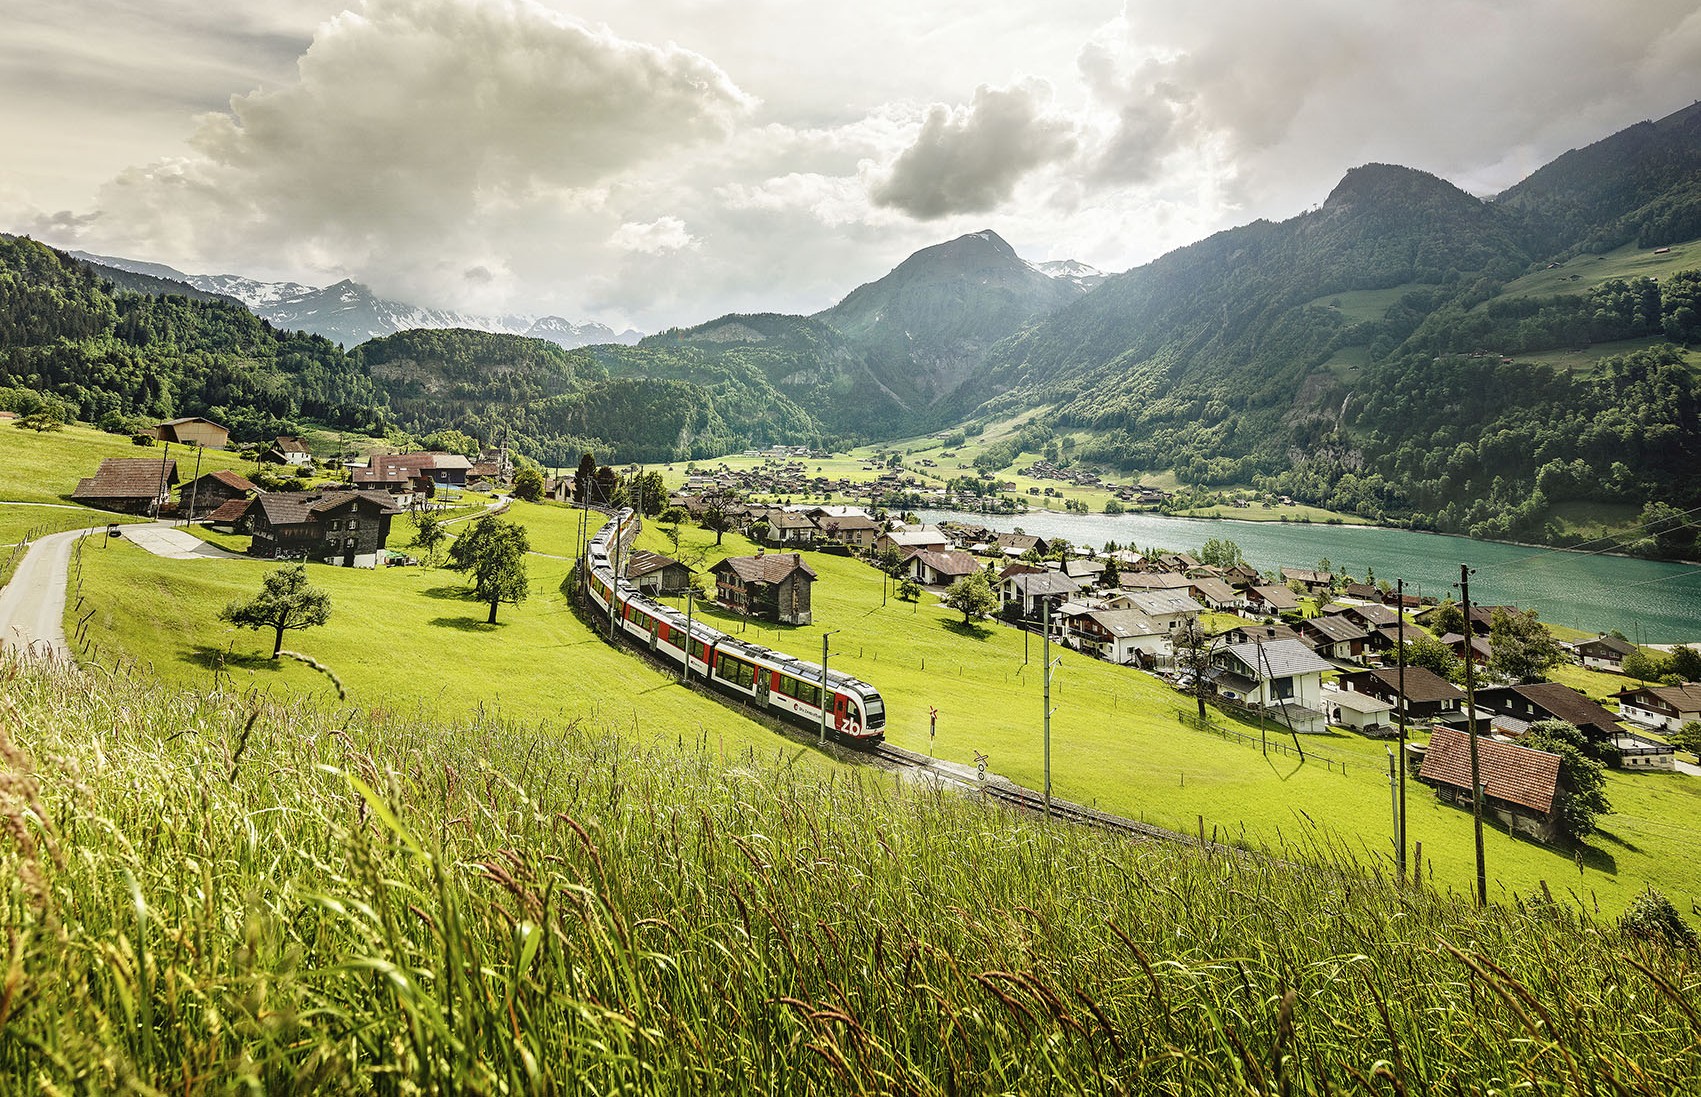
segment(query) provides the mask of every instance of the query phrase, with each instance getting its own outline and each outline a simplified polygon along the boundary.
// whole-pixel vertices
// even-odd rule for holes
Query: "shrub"
[[[1619,924],[1620,931],[1634,940],[1694,950],[1701,942],[1694,931],[1684,920],[1673,904],[1663,894],[1650,887],[1634,898]]]

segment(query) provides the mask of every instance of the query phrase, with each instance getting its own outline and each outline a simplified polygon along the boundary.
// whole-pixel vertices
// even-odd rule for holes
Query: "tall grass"
[[[1325,871],[1262,858],[1141,845],[1015,816],[880,771],[819,773],[776,751],[723,756],[712,741],[639,747],[610,727],[520,727],[487,720],[450,728],[233,692],[183,693],[122,672],[84,676],[0,663],[0,836],[7,952],[0,987],[0,1085],[9,1091],[278,1092],[983,1093],[1694,1092],[1701,1088],[1701,980],[1695,956],[1633,941],[1545,900],[1477,912],[1427,890],[1402,891],[1340,857]]]

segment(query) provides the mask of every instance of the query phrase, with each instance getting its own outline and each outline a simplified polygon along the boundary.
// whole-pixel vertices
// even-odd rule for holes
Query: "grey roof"
[[[1239,600],[1243,596],[1223,579],[1208,577],[1199,577],[1192,581],[1191,588],[1206,600],[1219,603]]]
[[[1010,581],[1017,592],[1026,597],[1073,594],[1078,591],[1082,585],[1069,577],[1056,572],[1045,571],[1015,575]]]
[[[1184,614],[1195,614],[1203,612],[1203,607],[1187,594],[1173,590],[1131,591],[1122,593],[1119,597],[1130,603],[1133,608],[1148,615]]]
[[[1314,617],[1301,623],[1302,631],[1308,630],[1318,633],[1332,643],[1340,643],[1363,639],[1367,636],[1366,631],[1355,622],[1344,620],[1338,615]]]
[[[1232,645],[1224,649],[1224,654],[1232,657],[1254,671],[1255,675],[1262,678],[1266,671],[1272,678],[1334,670],[1334,666],[1297,640],[1279,639],[1260,643],[1252,642]]]
[[[1113,636],[1121,638],[1160,635],[1166,632],[1154,624],[1149,617],[1137,610],[1129,609],[1094,609],[1084,614],[1092,619]]]
[[[1344,709],[1367,714],[1391,713],[1394,707],[1392,703],[1367,694],[1342,690],[1325,690],[1322,695],[1324,703],[1336,705]]]

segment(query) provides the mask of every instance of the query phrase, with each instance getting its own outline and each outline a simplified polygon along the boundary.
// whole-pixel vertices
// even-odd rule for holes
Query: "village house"
[[[1516,833],[1526,834],[1549,843],[1559,834],[1555,802],[1558,789],[1560,758],[1556,755],[1481,736],[1477,737],[1478,773],[1482,783],[1482,811]],[[1440,800],[1469,808],[1474,798],[1471,777],[1469,732],[1439,726],[1433,730],[1417,779],[1434,787]]]
[[[748,616],[754,616],[794,625],[806,625],[812,622],[811,586],[818,576],[797,553],[759,554],[755,556],[726,558],[710,568],[716,582],[715,600],[729,610]]]
[[[1361,626],[1342,615],[1323,615],[1302,621],[1299,626],[1300,635],[1313,649],[1326,658],[1347,662],[1358,660],[1364,652],[1368,634]]]
[[[1455,722],[1460,719],[1465,694],[1443,678],[1426,668],[1409,666],[1404,669],[1404,702],[1402,706],[1400,673],[1397,668],[1375,668],[1344,673],[1338,681],[1342,689],[1366,694],[1390,703],[1397,711],[1403,706],[1407,721],[1436,721]]]
[[[904,574],[925,586],[947,585],[957,579],[974,573],[980,569],[979,561],[969,553],[957,550],[920,550],[904,562]]]
[[[1043,570],[1036,572],[1025,572],[1012,575],[1001,584],[1000,595],[1002,602],[1019,604],[1023,618],[1034,619],[1043,616],[1047,606],[1053,612],[1080,590],[1080,584],[1057,571]]]
[[[157,424],[154,436],[159,440],[171,443],[196,445],[206,448],[223,448],[228,444],[230,431],[225,427],[205,417],[185,417]]]
[[[1246,607],[1247,597],[1223,578],[1201,577],[1192,579],[1187,589],[1190,595],[1202,605],[1214,611],[1235,613]]]
[[[683,594],[690,585],[695,571],[686,565],[663,555],[643,550],[635,550],[622,562],[625,578],[641,592],[652,596]]]
[[[215,470],[182,484],[178,491],[178,514],[193,519],[204,518],[232,500],[246,499],[258,492],[256,486],[241,474],[228,470]]]
[[[769,509],[766,519],[769,530],[768,540],[777,545],[810,546],[816,542],[820,529],[812,519],[805,514],[781,509]]]
[[[178,483],[176,459],[128,458],[109,458],[103,460],[94,476],[81,479],[71,495],[72,500],[87,506],[134,515],[156,515],[169,504],[171,488]]]
[[[1493,712],[1492,725],[1496,732],[1516,738],[1526,733],[1532,724],[1546,720],[1560,720],[1577,727],[1611,764],[1627,769],[1672,771],[1675,767],[1675,753],[1669,745],[1627,731],[1618,724],[1616,716],[1597,702],[1561,683],[1540,682],[1536,683],[1486,687],[1475,692],[1478,708]]]
[[[1299,598],[1284,585],[1254,585],[1247,590],[1247,606],[1251,611],[1270,616],[1278,616],[1285,613],[1299,612],[1301,605]]]
[[[1686,682],[1679,685],[1643,685],[1621,691],[1616,696],[1620,706],[1620,715],[1624,720],[1643,727],[1670,732],[1677,730],[1691,720],[1701,720],[1701,683]]]
[[[1149,668],[1172,652],[1168,632],[1138,610],[1100,608],[1068,603],[1060,615],[1064,625],[1064,639],[1074,647],[1120,665],[1138,664]]]
[[[1603,634],[1596,637],[1581,640],[1569,645],[1569,649],[1585,668],[1622,674],[1624,658],[1637,650],[1636,645],[1608,634]]]
[[[1164,571],[1122,574],[1119,578],[1119,584],[1123,589],[1156,591],[1161,590],[1189,591],[1195,581],[1180,573]]]
[[[1321,676],[1334,668],[1297,640],[1256,641],[1225,646],[1212,655],[1213,667],[1206,675],[1224,699],[1248,707],[1262,707],[1298,733],[1317,733],[1325,730]]]
[[[1107,569],[1107,564],[1103,560],[1080,558],[1061,561],[1058,569],[1064,574],[1081,583],[1084,587],[1097,585],[1103,582]]]
[[[1383,661],[1397,661],[1398,657],[1397,647],[1402,643],[1409,646],[1424,638],[1429,638],[1430,634],[1414,625],[1401,623],[1374,628],[1367,639],[1367,649],[1380,655]]]
[[[1469,645],[1473,662],[1478,665],[1485,665],[1492,657],[1492,645],[1486,634],[1486,628],[1480,629],[1473,625]],[[1457,657],[1462,660],[1466,657],[1467,646],[1465,634],[1448,632],[1442,635],[1439,640]]]
[[[822,507],[808,512],[825,538],[848,546],[859,551],[866,551],[872,547],[881,530],[881,526],[865,513],[860,512],[835,514],[822,512]]]
[[[268,492],[255,497],[248,510],[252,536],[249,553],[263,558],[316,560],[329,564],[366,568],[382,566],[392,516],[400,512],[384,492],[333,490],[314,492]]]
[[[1203,612],[1203,607],[1182,590],[1161,590],[1139,591],[1119,589],[1106,595],[1104,601],[1109,608],[1132,609],[1143,614],[1167,633],[1172,633],[1189,621],[1194,620]]]
[[[916,529],[894,530],[881,534],[875,539],[873,547],[876,553],[882,553],[889,547],[906,557],[924,549],[939,551],[949,548],[949,540],[943,531],[936,528],[921,527]]]
[[[373,454],[366,467],[352,470],[351,481],[357,488],[386,491],[395,494],[419,492],[429,497],[437,486],[465,487],[472,463],[465,455],[430,452],[417,452],[405,454]]]
[[[260,454],[259,461],[301,467],[312,465],[312,455],[307,446],[298,438],[290,436],[277,436],[271,446]]]
[[[1333,590],[1333,578],[1330,573],[1313,569],[1284,566],[1280,568],[1280,577],[1283,583],[1298,583],[1311,595],[1326,595]]]
[[[998,533],[995,542],[997,551],[1004,556],[1018,557],[1031,550],[1044,557],[1049,551],[1049,543],[1043,538],[1036,535],[1021,533]]]
[[[1378,602],[1362,604],[1331,604],[1323,608],[1324,614],[1348,617],[1367,631],[1398,624],[1402,621],[1400,614],[1394,609]]]

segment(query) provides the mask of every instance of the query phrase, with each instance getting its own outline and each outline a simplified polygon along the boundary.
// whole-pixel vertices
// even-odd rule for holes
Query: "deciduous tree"
[[[983,572],[977,570],[954,581],[947,589],[942,599],[944,604],[963,613],[965,625],[976,619],[989,616],[997,610],[999,605],[997,596],[992,590]]]
[[[1496,608],[1491,615],[1490,631],[1491,653],[1488,669],[1499,676],[1518,682],[1538,681],[1563,659],[1563,652],[1558,643],[1532,610],[1518,611]]]
[[[1561,831],[1571,841],[1580,841],[1594,831],[1596,818],[1611,811],[1611,806],[1605,791],[1606,782],[1604,766],[1586,755],[1587,740],[1579,729],[1566,721],[1548,720],[1534,723],[1519,745],[1556,754],[1560,757],[1559,782],[1555,804]]]
[[[517,499],[534,502],[542,498],[544,486],[544,478],[542,473],[537,467],[527,467],[520,470],[515,477],[513,492]]]
[[[525,527],[488,515],[479,519],[468,532],[457,539],[449,549],[449,566],[468,575],[477,600],[490,605],[488,623],[496,624],[498,605],[503,602],[518,605],[527,598],[530,587],[524,558],[529,549],[529,541]]]
[[[297,563],[273,570],[265,576],[260,593],[247,602],[232,600],[218,615],[220,619],[243,628],[271,628],[276,631],[272,659],[278,659],[285,631],[321,626],[327,622],[330,610],[329,593],[308,583],[304,564]]]

